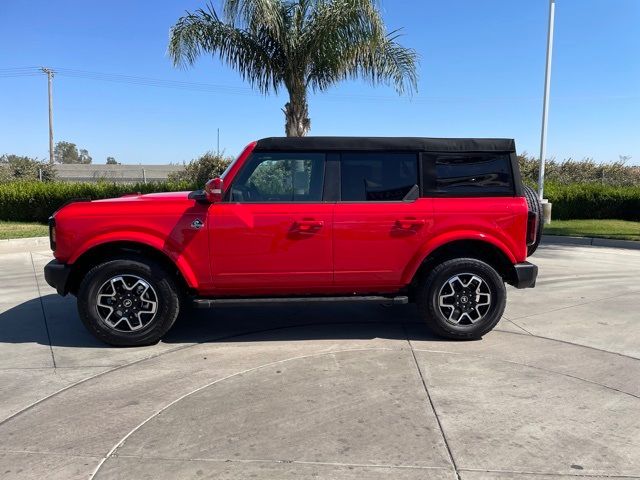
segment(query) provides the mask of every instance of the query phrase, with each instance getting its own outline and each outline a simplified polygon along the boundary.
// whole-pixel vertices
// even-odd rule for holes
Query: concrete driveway
[[[320,478],[345,479],[556,479],[583,476],[591,478],[640,478],[640,251],[587,247],[545,245],[532,259],[540,266],[539,286],[533,290],[509,290],[508,309],[499,327],[480,341],[459,343],[434,339],[423,327],[413,306],[386,307],[373,305],[220,308],[180,321],[162,344],[147,348],[113,349],[100,344],[85,331],[76,315],[74,298],[59,298],[44,282],[41,269],[51,256],[42,246],[0,256],[0,478],[97,479],[259,478],[280,479]]]

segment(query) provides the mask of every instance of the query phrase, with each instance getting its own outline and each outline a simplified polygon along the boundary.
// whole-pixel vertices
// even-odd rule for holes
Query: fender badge
[[[204,226],[204,222],[203,222],[199,219],[195,219],[191,224],[191,228],[198,229],[202,228]]]

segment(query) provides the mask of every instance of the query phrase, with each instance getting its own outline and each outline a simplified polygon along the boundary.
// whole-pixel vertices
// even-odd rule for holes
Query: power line
[[[35,75],[40,75],[39,67],[14,67],[12,68],[0,68],[0,77],[22,76]]]
[[[4,72],[23,71],[31,71],[35,69],[36,69],[40,68],[36,66],[30,66],[28,67],[16,67],[0,68],[0,72]]]
[[[169,80],[137,76],[118,74],[95,72],[62,68],[56,68],[58,75],[67,77],[88,79],[95,80],[146,86],[180,89],[216,93],[224,93],[242,95],[260,95],[250,89],[246,88],[204,83]]]
[[[125,84],[146,87],[165,88],[206,93],[246,96],[264,97],[265,96],[249,88],[199,82],[169,80],[150,77],[90,71],[55,67],[56,75],[62,77]],[[538,102],[538,96],[500,96],[496,97],[460,96],[414,96],[412,97],[403,97],[405,101],[414,104],[424,104],[437,102],[478,103],[502,101],[509,102],[521,101]],[[322,100],[335,101],[396,102],[403,99],[395,95],[357,94],[344,94],[325,92],[322,96]],[[599,96],[555,97],[556,101],[581,101],[638,100],[640,96],[636,95],[597,95]],[[41,75],[40,67],[17,67],[0,69],[0,78],[24,77]]]
[[[16,77],[23,76],[31,76],[40,75],[41,73],[37,67],[22,67],[18,68],[10,68],[0,69],[0,78]]]
[[[198,82],[168,80],[149,77],[110,73],[64,68],[55,68],[56,74],[61,77],[91,80],[125,84],[148,87],[166,88],[207,93],[262,97],[263,95],[248,88]],[[394,96],[351,94],[341,94],[325,93],[322,98],[332,101],[354,100],[359,101],[388,101],[397,102],[400,97]],[[413,97],[408,100],[417,103],[424,103],[436,101],[473,101],[473,98],[453,97]],[[28,67],[25,72],[20,75],[30,75]],[[39,74],[38,68],[33,68],[34,74]],[[0,79],[2,76],[2,69],[0,69]],[[485,99],[489,102],[494,99]]]
[[[22,77],[37,76],[40,74],[36,73],[21,73],[17,74],[0,74],[0,78],[15,78]]]
[[[166,88],[207,93],[219,93],[233,95],[262,97],[263,95],[249,88],[199,82],[168,80],[149,77],[91,71],[56,67],[55,71],[58,76],[63,77],[127,84],[148,87]],[[333,94],[328,93],[323,96],[333,100],[341,100],[388,101],[398,101],[398,96],[358,95]],[[14,69],[0,69],[0,79],[5,75],[13,77],[18,75],[25,76],[41,74],[38,67],[23,67]],[[421,103],[438,100],[436,97],[430,98],[414,98],[410,100]],[[440,100],[460,100],[465,101],[470,99],[459,98],[455,99],[441,98]]]

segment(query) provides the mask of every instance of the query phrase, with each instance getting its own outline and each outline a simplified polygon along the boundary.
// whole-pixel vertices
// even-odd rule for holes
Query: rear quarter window
[[[454,196],[509,196],[514,195],[514,184],[510,153],[466,153],[464,154],[423,154],[423,182],[425,195]]]

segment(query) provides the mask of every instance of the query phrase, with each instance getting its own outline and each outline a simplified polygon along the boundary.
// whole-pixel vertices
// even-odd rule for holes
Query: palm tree
[[[223,0],[222,20],[211,4],[192,13],[188,12],[171,28],[168,52],[175,66],[191,66],[202,53],[220,56],[221,60],[237,70],[250,85],[265,94],[286,88],[290,97],[283,110],[286,120],[285,129],[287,136],[305,136],[310,128],[307,97],[309,88],[314,91],[323,91],[341,80],[358,77],[366,79],[371,83],[393,85],[399,94],[416,90],[416,73],[417,53],[412,49],[404,48],[397,42],[399,30],[387,33],[375,0]]]

